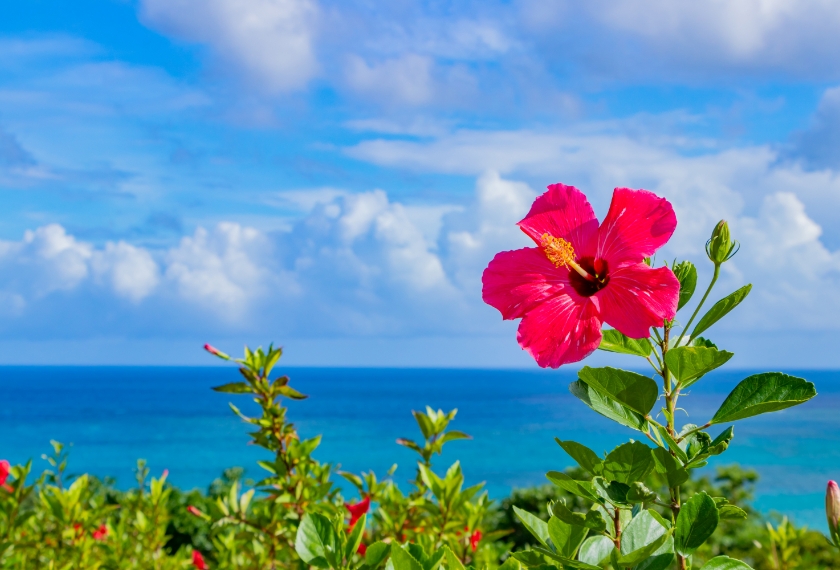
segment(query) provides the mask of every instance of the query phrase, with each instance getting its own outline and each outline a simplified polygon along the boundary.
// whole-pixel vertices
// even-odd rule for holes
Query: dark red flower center
[[[577,260],[578,265],[593,277],[592,279],[587,279],[582,276],[575,270],[570,270],[570,282],[572,286],[578,294],[584,297],[590,297],[605,287],[609,282],[608,265],[606,261],[602,259],[595,259],[592,257],[585,257]]]

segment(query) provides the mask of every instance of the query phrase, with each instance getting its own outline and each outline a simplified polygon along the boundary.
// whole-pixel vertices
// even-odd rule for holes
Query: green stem
[[[720,264],[715,263],[713,276],[706,291],[691,317],[678,338],[676,346],[679,346],[683,338],[701,309],[717,280],[720,272]]]
[[[702,430],[707,428],[711,426],[711,423],[707,423],[707,424],[700,426],[690,430],[684,434],[678,439],[674,440],[678,443],[679,443],[685,439],[685,438],[694,433]]]

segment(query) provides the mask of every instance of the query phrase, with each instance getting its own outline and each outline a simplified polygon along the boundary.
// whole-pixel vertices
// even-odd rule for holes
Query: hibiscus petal
[[[660,247],[665,244],[674,232],[677,222],[673,208],[667,200],[645,190],[634,190],[627,188],[615,188],[610,208],[598,232],[597,251],[595,257],[605,259],[611,268],[617,268],[623,265],[640,263],[645,257],[649,257]]]
[[[528,312],[523,318],[518,329],[517,339],[521,347],[531,355],[541,367],[557,368],[564,364],[580,361],[594,351],[601,342],[601,321],[598,308],[598,300],[594,298],[584,298],[577,295],[564,293],[547,300]]]
[[[569,282],[569,270],[564,267],[557,268],[547,258],[542,250],[537,248],[526,248],[518,250],[499,252],[485,270],[482,277],[483,286],[482,295],[485,302],[501,312],[503,319],[508,320],[522,317],[537,304],[560,293],[571,286]]]
[[[634,265],[623,267],[610,273],[610,280],[607,286],[596,294],[600,301],[601,316],[605,322],[630,338],[645,338],[649,336],[649,327],[662,327],[664,319],[673,319],[676,313],[679,294],[679,281],[668,267],[653,269],[642,263]]]
[[[578,257],[593,255],[594,241],[597,235],[598,221],[591,206],[583,193],[574,187],[561,184],[548,185],[548,190],[535,200],[528,214],[517,225],[539,245],[544,233],[563,238],[570,242],[575,249]]]

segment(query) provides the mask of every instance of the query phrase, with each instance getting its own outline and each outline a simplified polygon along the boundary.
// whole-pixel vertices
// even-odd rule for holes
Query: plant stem
[[[720,264],[715,263],[713,276],[709,285],[700,302],[686,325],[683,329],[677,341],[676,346],[680,346],[681,341],[690,327],[706,300],[717,280],[720,272]]]

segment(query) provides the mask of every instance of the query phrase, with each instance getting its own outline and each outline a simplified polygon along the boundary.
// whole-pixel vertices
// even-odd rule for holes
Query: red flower
[[[365,556],[367,548],[367,547],[364,543],[360,543],[358,547],[357,551],[361,556]]]
[[[193,566],[198,570],[208,570],[208,566],[205,561],[202,555],[199,551],[195,550],[193,551],[192,560]]]
[[[204,513],[196,507],[192,505],[190,505],[186,507],[186,509],[189,513],[197,517],[203,517]]]
[[[472,550],[475,551],[478,545],[482,538],[482,533],[480,530],[476,529],[470,537],[470,545]]]
[[[204,344],[204,349],[208,352],[214,355],[218,356],[220,353],[217,349],[209,344]]]
[[[107,528],[105,524],[101,524],[99,528],[95,531],[92,534],[93,539],[99,541],[103,541],[107,537],[109,533]]]
[[[6,482],[10,473],[11,468],[10,463],[6,460],[0,460],[0,486],[4,486]]]
[[[539,366],[556,368],[564,364],[582,360],[597,348],[601,340],[601,327],[604,321],[630,338],[647,338],[650,327],[662,326],[665,319],[672,319],[676,313],[680,284],[671,270],[665,267],[652,269],[642,261],[668,241],[676,226],[676,217],[670,202],[647,191],[616,187],[607,216],[600,226],[586,197],[574,187],[554,183],[534,202],[528,214],[518,225],[538,246],[498,253],[483,273],[483,299],[509,320],[521,318],[517,336],[520,346],[534,357]]]
[[[350,514],[349,527],[353,527],[356,522],[361,516],[369,511],[370,503],[370,498],[366,496],[363,500],[355,504],[344,504]]]

